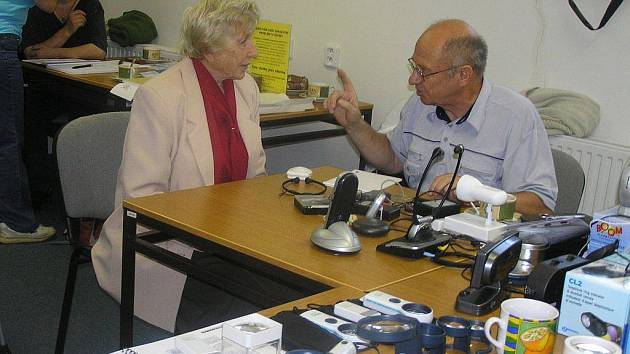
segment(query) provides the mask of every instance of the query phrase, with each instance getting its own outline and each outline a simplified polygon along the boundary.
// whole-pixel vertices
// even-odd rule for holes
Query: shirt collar
[[[454,123],[460,125],[465,123],[469,125],[478,132],[485,119],[485,112],[482,111],[482,107],[485,107],[487,101],[490,95],[492,85],[488,79],[484,78],[480,92],[476,100],[467,112]],[[447,115],[445,110],[441,106],[436,106],[435,113],[435,117],[440,120],[444,121],[448,124],[450,120]]]

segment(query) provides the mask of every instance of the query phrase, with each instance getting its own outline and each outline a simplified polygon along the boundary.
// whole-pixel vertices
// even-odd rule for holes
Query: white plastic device
[[[330,354],[355,354],[357,353],[355,345],[351,342],[346,340],[342,340],[334,347],[327,353]]]
[[[356,335],[356,325],[333,316],[328,315],[318,310],[309,310],[299,315],[335,335],[342,339],[355,343],[367,343],[370,342],[361,338]]]
[[[493,241],[496,240],[506,231],[507,225],[500,222],[494,221],[490,224],[487,223],[487,218],[472,214],[464,213],[452,215],[443,219],[439,219],[432,222],[431,227],[437,231],[443,231],[466,235],[483,242]]]
[[[482,184],[477,178],[469,175],[462,175],[457,183],[456,192],[457,198],[462,201],[468,202],[479,201],[494,205],[502,205],[506,203],[507,199],[507,194],[505,191]]]
[[[493,219],[492,206],[505,204],[508,196],[506,192],[499,189],[484,185],[475,177],[468,175],[464,175],[459,178],[456,190],[457,199],[467,202],[478,201],[486,203],[486,217],[464,213],[452,215],[440,220],[433,221],[431,227],[437,231],[447,231],[467,235],[471,237],[484,242],[496,240],[503,234],[507,225],[499,222]]]
[[[391,315],[400,314],[417,319],[419,322],[426,323],[431,323],[433,319],[433,310],[427,306],[407,301],[381,291],[372,291],[364,296],[362,300],[364,306],[378,311],[382,313]]]
[[[312,176],[312,170],[309,169],[305,167],[297,166],[298,167],[293,167],[288,170],[287,171],[287,176],[289,179],[298,178],[303,181],[304,180]]]
[[[375,310],[364,307],[348,301],[343,301],[338,303],[334,307],[334,313],[339,316],[343,318],[347,319],[353,322],[357,322],[363,318],[373,316],[381,315],[381,313]]]

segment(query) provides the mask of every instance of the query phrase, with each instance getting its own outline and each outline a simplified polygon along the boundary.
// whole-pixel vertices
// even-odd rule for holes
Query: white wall
[[[602,119],[592,138],[630,146],[627,136],[630,131],[630,104],[628,84],[630,80],[630,35],[626,25],[630,20],[630,5],[622,5],[604,29],[592,32],[585,28],[571,11],[566,1],[552,0],[478,0],[474,1],[452,0],[433,1],[405,0],[322,0],[316,1],[294,0],[257,0],[264,18],[293,24],[294,44],[294,56],[291,62],[291,73],[306,75],[313,81],[335,82],[335,71],[323,67],[323,54],[326,43],[337,43],[341,49],[341,65],[352,77],[361,99],[375,104],[374,121],[378,123],[400,98],[411,93],[406,83],[408,74],[406,59],[412,54],[414,42],[426,26],[438,19],[451,17],[464,19],[473,25],[487,40],[489,47],[489,58],[486,76],[494,82],[520,90],[536,85],[566,89],[584,93],[600,103]],[[177,46],[180,17],[185,7],[196,0],[101,0],[108,18],[118,16],[125,10],[137,9],[148,13],[157,24],[159,36],[156,42],[168,46]],[[609,1],[576,0],[592,23],[598,23]]]

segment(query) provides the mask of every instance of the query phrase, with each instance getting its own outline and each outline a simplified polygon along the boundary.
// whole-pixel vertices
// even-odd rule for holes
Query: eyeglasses
[[[414,63],[412,58],[409,58],[408,61],[410,69],[422,78],[423,81],[432,76],[450,70],[451,70],[456,68],[460,66],[452,66],[448,68],[430,73],[424,73],[416,63]]]

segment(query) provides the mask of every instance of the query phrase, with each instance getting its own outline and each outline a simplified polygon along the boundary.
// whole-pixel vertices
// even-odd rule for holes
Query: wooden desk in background
[[[77,111],[73,113],[74,118],[85,115],[115,111],[131,110],[131,102],[110,93],[111,89],[120,82],[114,80],[113,74],[99,74],[77,75],[67,74],[30,63],[22,63],[24,75],[26,100],[37,100],[37,97],[53,97],[67,107],[71,107]],[[286,113],[261,114],[261,129],[266,130],[300,124],[315,122],[323,122],[333,124],[330,128],[313,131],[262,137],[263,147],[267,148],[296,143],[345,135],[345,130],[338,125],[333,117],[323,107],[321,103],[314,103],[315,109],[307,111]],[[371,124],[373,105],[368,103],[360,102],[359,107],[366,122]],[[362,159],[359,164],[360,169],[365,168],[365,163]]]
[[[281,274],[277,277],[293,275],[321,285],[312,287],[316,292],[343,286],[361,291],[370,291],[426,272],[438,267],[430,261],[405,259],[376,251],[376,246],[384,241],[402,236],[401,232],[391,232],[387,237],[371,238],[361,238],[362,252],[349,255],[334,255],[318,248],[310,242],[310,232],[324,224],[321,215],[302,215],[293,204],[293,197],[286,195],[280,196],[282,182],[286,179],[286,175],[274,175],[254,179],[144,197],[124,201],[123,269],[121,311],[121,344],[125,347],[131,347],[134,271],[134,252],[139,252],[184,272],[197,276],[193,265],[184,258],[174,255],[135,236],[136,224],[141,224],[166,233],[202,249],[219,248],[238,254],[290,274]],[[336,176],[341,170],[332,167],[316,168],[313,178],[321,181]],[[231,285],[221,279],[221,283],[228,290]],[[240,292],[247,289],[235,289]]]

